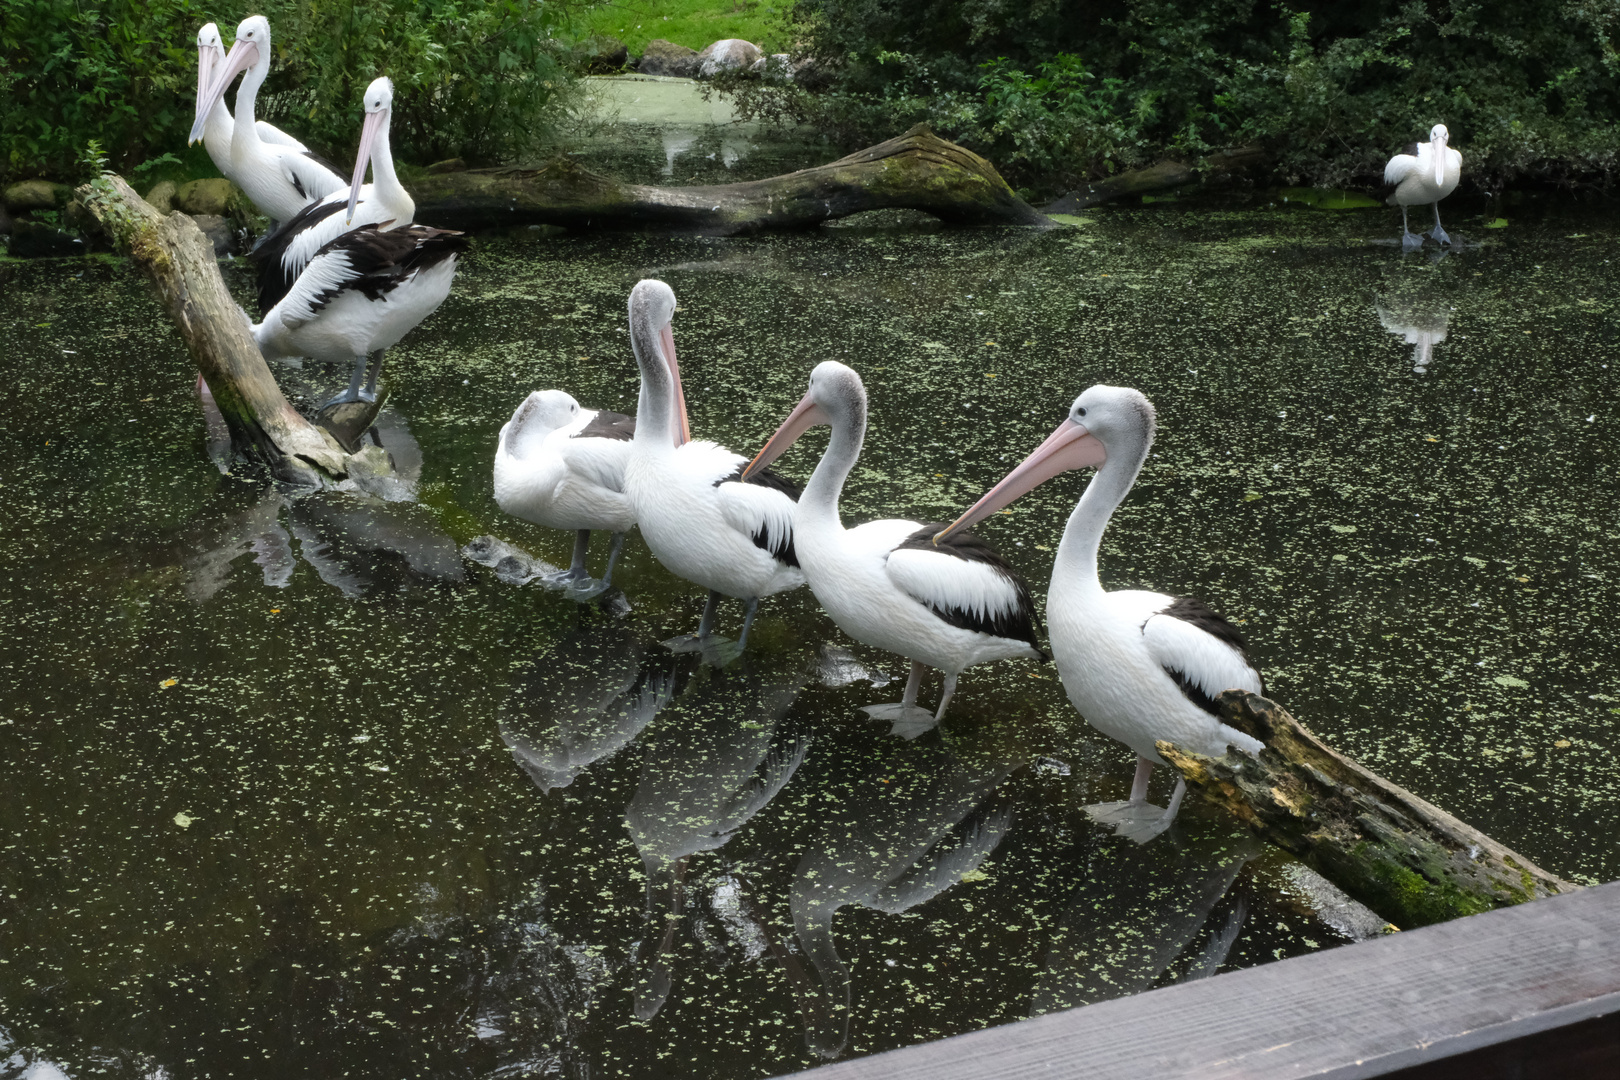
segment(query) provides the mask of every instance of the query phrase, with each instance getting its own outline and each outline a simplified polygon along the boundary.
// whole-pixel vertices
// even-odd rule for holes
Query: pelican
[[[258,297],[261,312],[267,311],[280,301],[318,250],[347,231],[372,224],[385,230],[411,224],[414,216],[415,204],[395,173],[389,140],[393,87],[388,77],[378,77],[367,88],[362,98],[365,117],[353,176],[347,191],[339,190],[305,206],[262,240],[248,257],[258,266]],[[362,185],[369,163],[375,181],[371,185]]]
[[[262,141],[255,120],[256,96],[269,71],[271,38],[268,20],[256,14],[239,23],[235,42],[200,104],[188,141],[192,144],[202,138],[215,103],[221,100],[231,81],[245,72],[237,95],[230,147],[230,176],[262,213],[278,221],[287,221],[308,203],[341,189],[345,182],[333,168],[315,158],[309,151]]]
[[[1385,168],[1385,183],[1397,187],[1386,201],[1390,205],[1400,205],[1403,215],[1403,251],[1422,247],[1422,234],[1411,234],[1407,222],[1408,208],[1412,205],[1428,203],[1433,205],[1435,221],[1433,229],[1428,235],[1441,244],[1450,245],[1452,241],[1440,225],[1438,202],[1452,192],[1459,182],[1462,159],[1460,153],[1448,146],[1449,134],[1444,124],[1436,124],[1431,130],[1429,143],[1410,144],[1404,152],[1391,158]]]
[[[320,250],[286,296],[250,329],[265,359],[303,357],[334,362],[353,359],[355,365],[348,390],[328,403],[375,400],[375,385],[384,352],[435,310],[449,294],[458,255],[467,247],[463,233],[414,225],[385,232],[374,226],[346,233]],[[360,389],[370,355],[375,364],[367,387]]]
[[[942,526],[897,519],[878,520],[845,530],[837,507],[842,488],[859,457],[866,427],[867,399],[860,375],[842,363],[826,360],[812,371],[808,392],[743,473],[743,479],[774,461],[810,427],[823,423],[832,426],[831,442],[799,499],[794,517],[795,551],[812,592],[836,624],[853,639],[911,659],[911,671],[900,704],[868,707],[874,718],[895,720],[894,733],[912,739],[942,720],[962,670],[979,662],[1015,658],[1046,659],[1035,638],[1036,614],[1028,586],[996,552],[970,533],[958,531],[936,546],[930,539]],[[938,710],[932,715],[914,705],[925,666],[942,670],[945,680]]]
[[[198,60],[198,82],[196,98],[196,118],[205,118],[203,138],[206,151],[220,173],[230,179],[233,173],[230,154],[234,122],[231,114],[221,97],[214,100],[211,108],[204,110],[204,102],[216,71],[225,55],[217,25],[211,21],[200,29],[197,36]],[[302,153],[308,150],[301,142],[265,121],[257,119],[256,126],[262,142],[288,147]]]
[[[546,527],[575,530],[576,539],[570,568],[547,579],[553,584],[599,593],[610,586],[612,573],[627,531],[636,523],[632,506],[624,491],[624,474],[636,425],[633,418],[612,412],[582,409],[576,399],[560,389],[531,392],[502,428],[494,460],[494,493],[502,511]],[[608,529],[612,534],[612,544],[604,578],[593,584],[584,566],[592,529]]]
[[[710,441],[690,441],[683,396],[670,324],[677,300],[667,283],[649,279],[636,284],[629,299],[630,338],[641,375],[641,394],[625,484],[641,533],[656,558],[675,574],[710,590],[696,636],[666,643],[678,652],[710,647],[717,606],[722,595],[744,599],[747,615],[734,651],[743,650],[761,598],[805,583],[794,549],[793,517],[797,488],[767,470],[740,482],[746,459]]]
[[[1055,558],[1047,608],[1052,653],[1070,701],[1091,725],[1137,752],[1138,764],[1129,802],[1097,809],[1094,816],[1117,824],[1116,832],[1144,842],[1173,822],[1186,789],[1179,778],[1169,805],[1162,813],[1146,804],[1148,780],[1154,764],[1163,764],[1154,744],[1161,739],[1212,757],[1224,754],[1229,744],[1256,755],[1264,744],[1220,722],[1213,699],[1230,687],[1263,694],[1263,679],[1248,659],[1238,630],[1199,600],[1138,590],[1104,591],[1097,575],[1097,553],[1106,524],[1135,482],[1154,438],[1155,414],[1149,399],[1134,389],[1096,385],[1077,397],[1068,416],[1044,443],[937,538],[941,540],[990,515],[1048,479],[1068,470],[1090,467],[1099,469],[1069,518]]]

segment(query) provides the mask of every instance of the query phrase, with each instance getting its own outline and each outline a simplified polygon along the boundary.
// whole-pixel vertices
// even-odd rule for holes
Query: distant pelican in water
[[[1438,202],[1452,192],[1459,182],[1462,159],[1460,153],[1448,146],[1449,134],[1444,124],[1437,124],[1432,128],[1429,143],[1410,144],[1404,152],[1391,158],[1385,169],[1385,183],[1397,186],[1386,203],[1401,206],[1403,217],[1403,250],[1413,250],[1422,246],[1422,235],[1410,233],[1407,216],[1409,206],[1427,203],[1434,207],[1435,224],[1429,236],[1445,246],[1452,242],[1440,225]]]

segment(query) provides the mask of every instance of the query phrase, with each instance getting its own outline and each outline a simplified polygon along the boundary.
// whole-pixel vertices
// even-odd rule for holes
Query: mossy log
[[[496,168],[428,175],[411,185],[417,220],[448,228],[463,229],[533,224],[602,229],[661,229],[711,235],[732,235],[805,228],[867,210],[901,208],[923,211],[955,225],[1052,227],[1051,220],[1018,197],[987,160],[935,135],[921,123],[901,136],[824,165],[758,181],[673,188],[628,184],[588,170],[564,158],[534,169]]]
[[[231,433],[236,450],[267,465],[278,479],[307,486],[346,478],[358,463],[330,437],[298,413],[284,396],[250,334],[249,325],[220,275],[213,245],[188,215],[176,212],[167,215],[148,204],[120,178],[110,174],[79,189],[80,200],[119,250],[126,251],[157,288],[160,302],[174,322]],[[359,464],[363,471],[378,472],[375,462]]]
[[[1266,744],[1258,759],[1234,750],[1217,759],[1189,752],[1164,741],[1157,743],[1158,751],[1204,799],[1229,810],[1261,838],[1292,853],[1383,918],[1401,928],[1411,928],[1576,890],[1581,887],[1557,877],[1458,819],[1329,748],[1276,703],[1248,692],[1229,690],[1218,699],[1222,720]]]
[[[1070,213],[1119,198],[1172,191],[1195,183],[1208,185],[1231,179],[1236,173],[1264,164],[1269,158],[1261,147],[1245,147],[1212,155],[1197,168],[1185,163],[1166,160],[1144,168],[1129,171],[1083,186],[1044,208],[1047,213]]]

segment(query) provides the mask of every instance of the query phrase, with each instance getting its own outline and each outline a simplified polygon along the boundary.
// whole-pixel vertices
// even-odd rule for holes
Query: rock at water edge
[[[723,71],[748,69],[765,55],[758,46],[743,39],[724,39],[713,43],[697,54],[698,67],[697,76],[703,78],[711,77]]]
[[[691,78],[698,69],[698,53],[694,50],[673,43],[663,39],[654,39],[648,43],[637,66],[637,70],[640,74]]]

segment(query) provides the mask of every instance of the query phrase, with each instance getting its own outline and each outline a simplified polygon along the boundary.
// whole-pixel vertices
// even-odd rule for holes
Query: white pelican
[[[577,531],[571,568],[551,577],[550,583],[598,593],[610,586],[613,567],[621,551],[626,532],[636,523],[633,509],[624,489],[624,473],[636,427],[634,418],[611,412],[582,409],[576,399],[560,389],[531,392],[502,428],[494,462],[494,494],[503,512],[547,527]],[[612,534],[612,545],[604,578],[593,584],[584,566],[592,529],[608,529]]]
[[[222,175],[231,178],[233,171],[230,156],[230,151],[234,122],[231,114],[221,97],[214,99],[212,107],[204,111],[204,102],[216,72],[226,56],[217,25],[211,22],[200,28],[197,37],[198,59],[198,84],[196,98],[196,118],[205,118],[203,141],[208,155]],[[308,152],[304,144],[265,121],[257,119],[256,126],[262,142],[289,147],[300,152]]]
[[[268,20],[256,14],[239,23],[235,42],[200,105],[188,142],[193,143],[202,138],[215,103],[220,100],[235,77],[245,72],[237,94],[230,153],[231,168],[228,174],[262,213],[278,221],[287,221],[308,203],[341,189],[345,183],[337,171],[305,150],[263,142],[255,121],[256,96],[269,71],[271,38]]]
[[[305,357],[334,362],[353,359],[355,365],[348,390],[328,403],[375,399],[374,389],[383,353],[436,309],[449,294],[458,254],[467,247],[463,233],[415,225],[384,232],[374,226],[348,232],[319,251],[289,292],[251,331],[265,358]],[[364,391],[361,383],[371,354],[376,364]]]
[[[1452,192],[1459,182],[1462,159],[1460,153],[1448,146],[1449,134],[1444,124],[1436,124],[1431,130],[1429,143],[1410,144],[1403,153],[1392,157],[1385,167],[1385,183],[1397,187],[1386,201],[1391,205],[1400,205],[1403,215],[1403,250],[1411,250],[1422,246],[1422,234],[1411,234],[1407,222],[1408,208],[1412,205],[1428,203],[1433,205],[1435,220],[1434,228],[1428,235],[1441,244],[1450,245],[1450,238],[1441,227],[1437,203]]]
[[[897,519],[878,520],[845,530],[837,504],[845,481],[858,460],[865,433],[868,401],[860,375],[840,362],[826,360],[813,370],[806,395],[743,473],[744,479],[774,461],[812,425],[832,426],[831,442],[799,499],[794,518],[794,547],[811,591],[836,624],[855,640],[905,656],[913,662],[901,704],[868,707],[875,718],[895,720],[894,733],[912,739],[942,719],[963,669],[980,662],[1015,658],[1046,659],[1036,640],[1036,614],[1028,586],[995,551],[968,532],[958,531],[936,546],[930,539],[942,526]],[[944,684],[938,711],[932,714],[914,705],[925,665],[944,672]]]
[[[657,559],[676,575],[710,590],[697,635],[667,643],[677,651],[702,650],[709,644],[721,595],[745,600],[745,622],[734,651],[743,650],[761,598],[804,584],[793,543],[793,515],[797,489],[766,469],[742,483],[739,479],[746,459],[710,441],[690,441],[670,322],[677,302],[669,285],[649,278],[636,284],[629,299],[630,337],[642,379],[635,434],[624,479],[642,536]]]
[[[411,224],[414,216],[414,203],[395,173],[389,140],[393,87],[388,77],[378,77],[367,88],[362,98],[365,117],[353,177],[347,190],[336,191],[304,207],[256,245],[248,258],[258,266],[258,297],[261,312],[267,311],[280,301],[318,250],[347,231],[372,224],[385,230]],[[373,171],[374,183],[362,186],[368,163]]]
[[[1053,656],[1070,701],[1090,724],[1138,753],[1138,766],[1129,801],[1093,815],[1118,823],[1118,833],[1143,841],[1167,828],[1178,810],[1186,785],[1179,778],[1169,807],[1161,813],[1145,804],[1152,765],[1163,763],[1154,746],[1164,739],[1198,753],[1219,756],[1229,744],[1256,755],[1263,747],[1259,741],[1220,722],[1212,699],[1231,687],[1263,693],[1262,677],[1249,661],[1238,630],[1199,600],[1137,590],[1104,592],[1097,575],[1097,550],[1108,521],[1132,487],[1153,442],[1156,415],[1150,401],[1137,390],[1099,385],[1083,391],[1053,435],[940,535],[941,539],[988,516],[1046,480],[1068,470],[1094,466],[1099,470],[1070,516],[1056,555],[1046,611]]]

